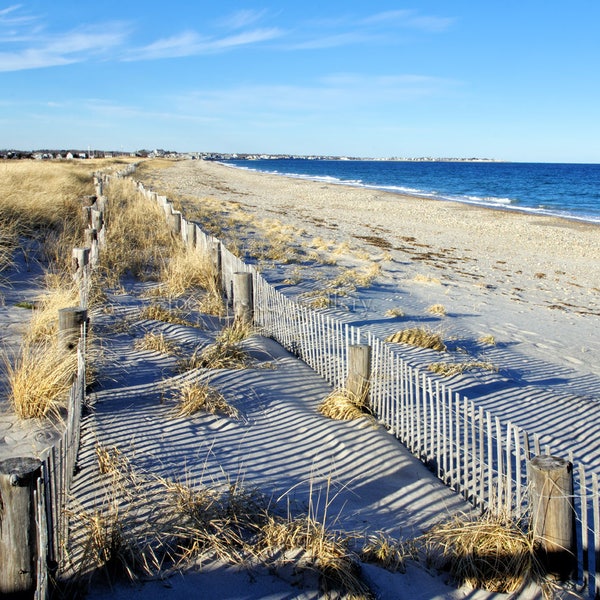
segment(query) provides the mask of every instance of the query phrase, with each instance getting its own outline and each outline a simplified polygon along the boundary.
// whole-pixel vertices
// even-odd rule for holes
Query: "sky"
[[[537,162],[600,162],[600,0],[415,0],[409,1],[305,0],[221,1],[189,0],[108,0],[0,2],[0,147],[27,150],[44,148],[124,150],[155,149],[215,152],[340,155],[367,157],[474,157]]]

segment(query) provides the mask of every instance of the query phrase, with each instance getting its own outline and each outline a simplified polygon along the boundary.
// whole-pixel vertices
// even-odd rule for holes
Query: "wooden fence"
[[[64,430],[57,443],[41,456],[41,476],[37,482],[35,498],[36,502],[37,540],[38,553],[35,600],[47,600],[52,594],[51,579],[64,559],[69,535],[69,521],[66,511],[72,481],[75,472],[80,439],[80,426],[82,410],[86,395],[86,363],[87,319],[83,318],[76,347],[77,359],[77,371],[69,393],[67,417]],[[104,241],[103,215],[105,202],[102,192],[103,180],[98,176],[95,181],[97,195],[94,203],[83,212],[86,223],[86,249],[78,248],[73,250],[73,264],[72,275],[79,284],[80,305],[73,309],[87,316],[91,271],[97,264],[100,249]]]

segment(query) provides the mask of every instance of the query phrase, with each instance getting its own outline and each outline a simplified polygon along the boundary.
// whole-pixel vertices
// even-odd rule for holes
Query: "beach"
[[[597,359],[600,348],[600,227],[571,220],[413,197],[373,190],[254,172],[207,161],[181,161],[154,172],[149,179],[158,191],[184,196],[184,215],[198,203],[219,207],[225,220],[235,214],[239,224],[235,234],[241,246],[251,246],[252,239],[287,226],[285,242],[290,253],[299,247],[334,258],[309,261],[258,261],[266,278],[291,297],[307,298],[307,289],[319,289],[345,271],[361,274],[370,270],[378,274],[369,286],[338,294],[333,290],[329,309],[352,324],[361,325],[383,338],[400,329],[421,325],[443,333],[455,361],[465,356],[494,363],[498,373],[467,373],[451,379],[454,388],[502,418],[539,435],[542,443],[566,454],[572,453],[587,464],[599,467],[596,444],[590,445],[589,439],[597,433],[600,392],[600,370]],[[412,363],[425,367],[434,360],[430,352],[405,346],[402,351]],[[427,309],[442,304],[444,314],[435,314]],[[403,317],[387,316],[399,308]],[[484,338],[494,342],[482,344]]]
[[[493,370],[471,370],[440,379],[493,414],[539,435],[541,443],[597,472],[600,448],[598,338],[599,227],[580,223],[251,172],[216,163],[190,160],[143,164],[132,177],[173,200],[187,218],[218,235],[286,295],[384,339],[402,329],[419,326],[440,333],[448,349],[443,353],[399,343],[397,347],[409,364],[426,369],[435,361],[477,361],[495,365]],[[167,493],[170,483],[194,488],[259,490],[271,504],[294,514],[310,513],[356,541],[381,532],[403,541],[415,540],[437,522],[470,511],[470,507],[374,420],[336,421],[319,414],[318,406],[332,389],[323,378],[273,340],[256,332],[242,343],[250,361],[246,368],[180,370],[181,359],[213,344],[228,320],[202,314],[193,297],[177,299],[169,308],[183,308],[191,322],[167,322],[142,313],[156,299],[156,280],[124,278],[118,287],[104,289],[104,299],[91,313],[92,330],[102,349],[87,398],[76,472],[70,498],[73,540],[70,570],[81,569],[87,523],[101,513],[112,519],[115,505],[124,524],[147,531],[157,517],[173,519],[174,502]],[[310,569],[241,561],[225,562],[209,552],[188,565],[163,570],[133,586],[112,581],[101,571],[89,580],[91,598],[187,598],[200,587],[208,598],[322,598],[319,578]],[[504,598],[508,595],[456,586],[421,557],[394,573],[361,561],[362,576],[377,598],[452,599]],[[202,411],[188,416],[175,413],[176,394],[185,384],[205,381],[215,387],[237,411],[236,418]],[[3,452],[37,456],[52,441],[41,423],[43,440],[30,425],[15,424],[13,415],[3,415]],[[139,344],[148,334],[159,335],[178,349],[170,353],[144,348]],[[541,598],[541,591],[533,584],[517,593],[520,598]],[[111,470],[99,465],[102,451],[117,458]],[[17,310],[7,292],[6,321]],[[152,515],[147,524],[139,515]]]

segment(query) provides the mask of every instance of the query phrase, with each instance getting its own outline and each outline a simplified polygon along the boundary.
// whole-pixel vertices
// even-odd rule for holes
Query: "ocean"
[[[600,224],[600,164],[569,164],[457,161],[391,161],[357,160],[260,159],[256,160],[228,160],[223,162],[247,169],[327,182],[357,186],[441,200],[445,199],[506,210],[518,210],[532,213],[557,216]]]

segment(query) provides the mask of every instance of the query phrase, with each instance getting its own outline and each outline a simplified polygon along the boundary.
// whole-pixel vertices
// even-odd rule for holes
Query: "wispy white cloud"
[[[340,15],[335,18],[315,20],[307,22],[304,27],[299,28],[296,34],[296,39],[288,44],[288,49],[314,49],[338,47],[362,44],[370,42],[379,43],[387,43],[399,40],[398,34],[399,30],[418,32],[423,34],[428,33],[438,33],[447,29],[454,23],[455,19],[450,17],[442,17],[431,15],[423,15],[415,10],[390,10],[361,17]]]
[[[205,37],[194,31],[184,32],[171,37],[160,39],[144,47],[132,50],[124,57],[127,61],[183,57],[214,53],[271,40],[280,37],[283,33],[280,29],[272,28],[268,29],[256,29],[222,37]]]
[[[426,15],[420,15],[416,10],[401,9],[397,10],[386,11],[374,14],[364,19],[363,23],[369,25],[380,24],[384,24],[389,27],[391,26],[408,28],[430,32],[438,32],[446,30],[455,22],[455,18]]]
[[[217,24],[228,29],[241,29],[253,25],[264,18],[267,13],[267,10],[239,10],[222,19]]]
[[[22,5],[16,4],[0,11],[0,72],[6,72],[65,65],[85,61],[91,56],[105,55],[123,44],[129,33],[124,24],[117,22],[78,27],[64,32],[50,32],[47,26],[40,17],[25,12]]]
[[[416,99],[445,96],[456,93],[461,84],[457,81],[429,76],[410,74],[386,76],[378,76],[348,73],[325,77],[308,86],[290,85],[248,85],[229,88],[198,91],[173,99],[174,104],[183,112],[226,117],[243,114],[269,114],[274,118],[287,112],[297,115],[318,114],[333,114],[345,111],[363,111],[366,106],[371,112],[388,107],[396,107],[399,103]]]
[[[226,20],[229,33],[220,36],[212,35],[202,35],[195,31],[189,30],[156,40],[142,47],[136,48],[130,47],[131,28],[122,23],[104,23],[63,32],[48,33],[46,26],[39,17],[23,13],[22,5],[16,4],[0,11],[0,72],[15,71],[47,67],[61,66],[85,61],[100,56],[126,61],[145,60],[182,57],[222,52],[275,39],[283,35],[283,31],[275,27],[247,29],[249,25],[261,19],[264,11],[237,11]]]
[[[18,4],[0,10],[0,25],[4,26],[9,25],[13,25],[25,23],[30,21],[35,17],[20,15],[15,15],[14,13],[19,11],[22,7],[22,5]]]
[[[375,40],[378,36],[362,31],[352,31],[348,32],[321,35],[307,39],[302,41],[296,42],[288,46],[289,49],[298,50],[311,49],[322,49],[339,47],[362,44]]]
[[[104,55],[113,49],[120,46],[126,38],[126,31],[121,24],[104,24],[100,26],[82,28],[62,34],[42,35],[37,38],[35,43],[31,43],[29,47],[0,52],[0,71],[5,72],[66,65],[85,61],[92,55]]]

